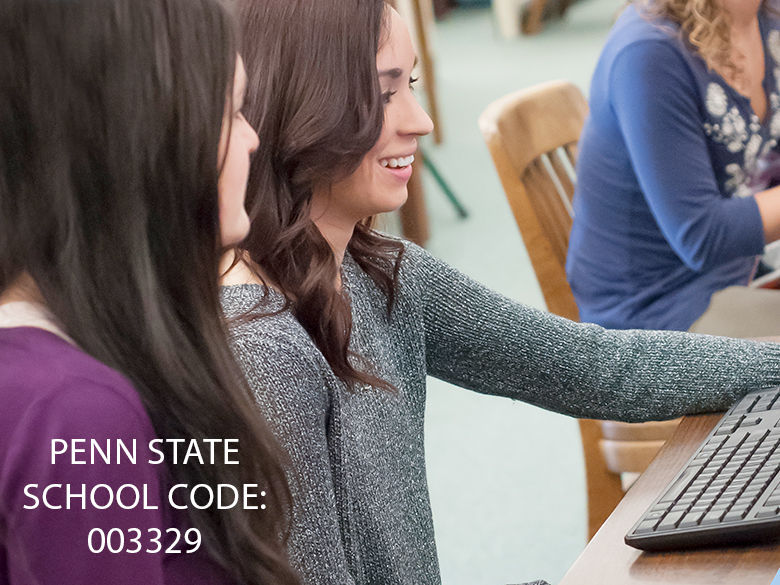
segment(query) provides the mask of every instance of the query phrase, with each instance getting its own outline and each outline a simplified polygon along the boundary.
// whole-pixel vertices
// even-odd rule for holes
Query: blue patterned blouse
[[[765,77],[762,83],[767,96],[767,112],[763,121],[753,112],[749,99],[732,88],[690,48],[673,23],[648,21],[632,5],[624,11],[609,36],[592,79],[589,117],[581,136],[574,207],[575,215],[566,270],[580,310],[581,319],[614,328],[687,329],[706,308],[712,293],[729,285],[747,283],[764,245],[762,222],[753,196],[762,162],[777,148],[780,130],[780,23],[761,14],[760,23],[765,49]]]

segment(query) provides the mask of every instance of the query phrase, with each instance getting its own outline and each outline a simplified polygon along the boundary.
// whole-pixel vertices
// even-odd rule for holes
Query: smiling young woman
[[[247,195],[253,227],[221,292],[226,313],[236,317],[232,332],[235,351],[272,426],[290,454],[293,504],[290,556],[306,583],[344,585],[363,583],[437,585],[441,582],[427,487],[423,436],[427,374],[475,391],[513,398],[570,415],[639,421],[723,408],[748,390],[780,382],[780,346],[676,333],[607,331],[597,326],[574,323],[533,309],[492,292],[412,244],[371,230],[368,217],[402,205],[418,138],[432,129],[413,92],[415,56],[404,21],[380,0],[240,0],[243,50],[250,81],[244,112],[263,138],[251,171]]]
[[[419,104],[413,92],[413,71],[416,65],[416,56],[406,27],[396,11],[391,9],[388,27],[392,33],[385,36],[376,55],[376,65],[385,117],[378,139],[353,172],[347,176],[331,182],[322,182],[314,185],[310,215],[325,239],[341,248],[345,248],[353,233],[356,224],[373,215],[396,210],[406,202],[408,182],[412,173],[412,164],[417,148],[417,138],[433,131],[432,121]]]

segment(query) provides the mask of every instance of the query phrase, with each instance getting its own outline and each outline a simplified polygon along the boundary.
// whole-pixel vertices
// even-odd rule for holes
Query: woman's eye
[[[388,91],[382,94],[383,102],[386,104],[390,102],[391,101],[391,97],[397,93],[396,91]]]
[[[414,91],[414,84],[419,81],[419,77],[410,77],[409,82],[409,86],[412,91]]]

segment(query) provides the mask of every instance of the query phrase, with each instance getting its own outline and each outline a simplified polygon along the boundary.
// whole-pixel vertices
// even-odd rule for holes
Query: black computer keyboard
[[[625,542],[634,547],[646,550],[663,550],[713,545],[726,545],[780,538],[780,418],[780,387],[747,394],[726,414],[675,478],[626,535]]]

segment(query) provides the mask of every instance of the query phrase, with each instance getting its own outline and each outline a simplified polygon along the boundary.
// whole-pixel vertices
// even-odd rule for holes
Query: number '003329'
[[[121,529],[113,528],[106,530],[95,528],[88,533],[88,546],[91,553],[98,554],[107,552],[115,554],[122,553],[136,554],[141,553],[155,554],[160,553],[169,554],[192,553],[198,550],[201,544],[201,535],[198,529],[190,528],[183,532],[176,528],[169,528],[163,531],[157,528],[150,528],[143,530],[136,528]],[[167,545],[164,541],[170,541]]]

